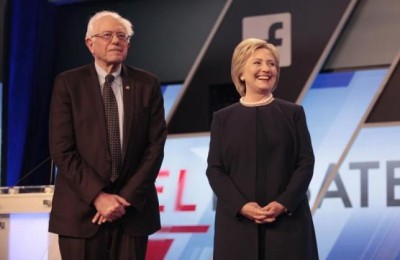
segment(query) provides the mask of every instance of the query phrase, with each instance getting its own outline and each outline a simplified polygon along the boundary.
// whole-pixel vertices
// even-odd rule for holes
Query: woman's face
[[[247,60],[243,68],[243,73],[240,78],[245,81],[246,89],[246,97],[252,97],[257,98],[270,95],[277,82],[277,78],[278,70],[276,61],[273,55],[268,49],[264,48],[260,48],[255,51]]]

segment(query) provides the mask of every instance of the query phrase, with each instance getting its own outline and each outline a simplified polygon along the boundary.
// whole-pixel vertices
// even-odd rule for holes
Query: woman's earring
[[[240,80],[243,81],[245,80],[244,77],[240,77]]]

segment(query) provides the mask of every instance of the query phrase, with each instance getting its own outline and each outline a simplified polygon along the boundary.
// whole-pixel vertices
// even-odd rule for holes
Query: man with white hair
[[[145,259],[148,237],[160,228],[159,206],[155,183],[163,158],[163,152],[166,136],[166,126],[164,116],[163,101],[158,78],[151,73],[123,64],[127,55],[133,33],[132,23],[115,12],[102,11],[95,14],[89,21],[86,36],[86,44],[95,59],[93,63],[61,73],[55,80],[50,113],[50,153],[58,169],[49,226],[49,231],[59,235],[60,252],[63,259]]]

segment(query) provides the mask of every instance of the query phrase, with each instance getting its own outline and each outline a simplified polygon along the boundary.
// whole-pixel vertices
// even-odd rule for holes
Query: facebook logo
[[[243,39],[250,38],[257,38],[264,39],[273,44],[278,48],[280,55],[280,67],[287,67],[291,65],[291,17],[290,13],[280,13],[278,14],[264,15],[247,17],[243,18]]]

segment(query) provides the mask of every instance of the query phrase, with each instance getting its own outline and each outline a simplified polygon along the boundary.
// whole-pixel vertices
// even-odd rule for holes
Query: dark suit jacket
[[[284,205],[293,215],[281,214],[274,223],[265,224],[265,243],[267,259],[317,259],[318,255],[312,218],[306,195],[307,190],[313,174],[314,158],[310,136],[307,128],[305,115],[302,107],[276,98],[271,104],[258,107],[246,107],[238,103],[218,111],[214,115],[211,130],[211,139],[208,160],[207,176],[211,186],[217,197],[214,249],[214,259],[218,260],[223,259],[258,259],[258,224],[240,215],[240,209],[248,202],[256,202],[256,162],[257,158],[256,119],[256,108],[261,115],[267,141],[263,145],[268,147],[268,156],[260,159],[267,161],[267,181],[263,184],[266,191],[267,204],[272,201],[277,201]]]
[[[104,109],[101,93],[100,86],[94,64],[90,64],[79,68],[64,72],[57,76],[54,86],[50,114],[50,153],[58,169],[48,231],[63,235],[77,237],[89,237],[95,234],[99,226],[90,222],[97,211],[91,202],[101,190],[121,195],[131,204],[126,214],[120,221],[125,231],[132,235],[148,235],[160,229],[159,207],[157,195],[154,183],[163,159],[163,152],[166,136],[166,126],[164,118],[163,100],[158,79],[150,73],[123,65],[121,72],[123,84],[124,124],[122,149],[123,153],[123,164],[119,179],[111,185],[110,179],[111,171],[111,159],[107,147],[107,139]]]

